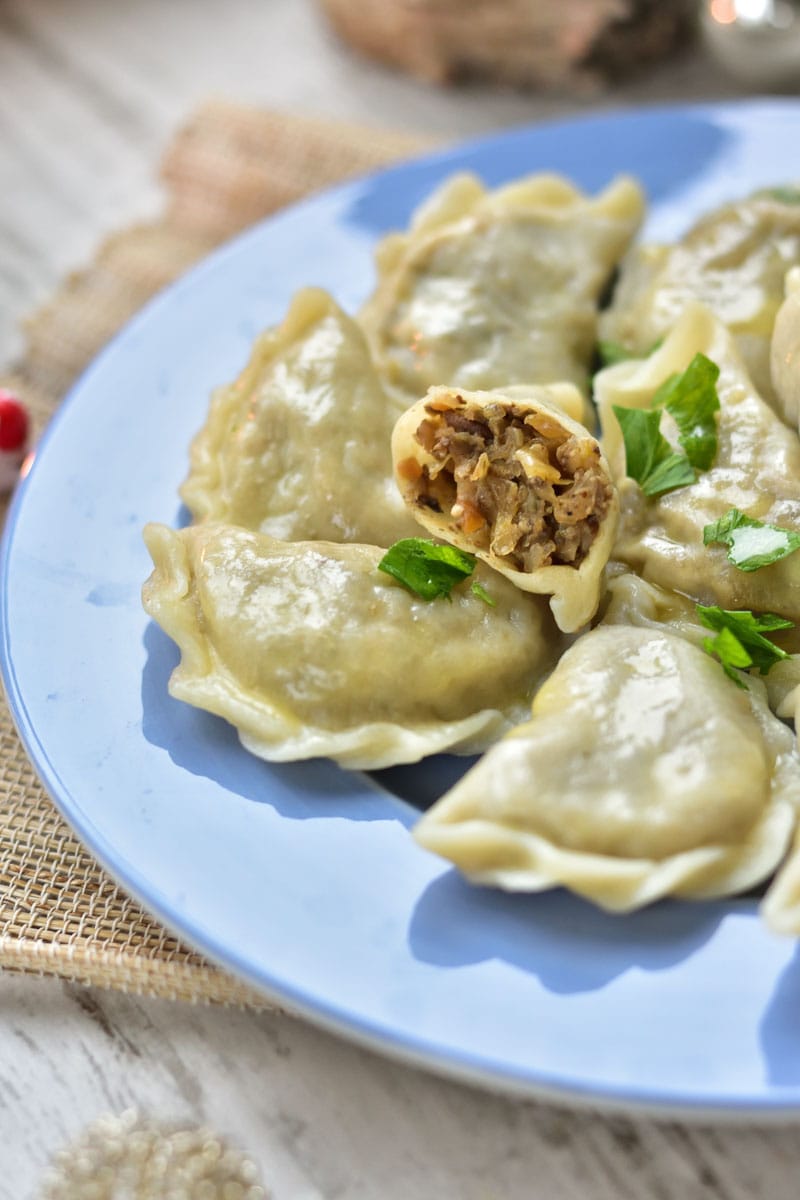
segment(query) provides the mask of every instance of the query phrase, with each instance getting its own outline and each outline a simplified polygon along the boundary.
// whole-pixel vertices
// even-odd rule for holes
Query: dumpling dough
[[[704,306],[692,303],[661,347],[646,359],[625,362],[600,372],[595,381],[603,435],[602,443],[620,492],[621,520],[614,555],[662,587],[685,594],[704,603],[716,603],[725,608],[777,613],[797,622],[800,618],[800,552],[754,572],[743,572],[728,561],[724,545],[703,545],[703,527],[722,517],[732,506],[758,520],[800,532],[800,440],[757,394],[728,331]],[[721,367],[717,387],[720,402],[717,455],[710,470],[698,472],[697,482],[650,499],[633,480],[626,479],[624,443],[612,406],[648,408],[659,385],[673,373],[683,371],[698,351]],[[667,414],[662,419],[662,430],[670,437]]]
[[[790,426],[800,429],[800,265],[788,271],[785,283],[786,298],[776,317],[771,345],[770,370],[778,410]]]
[[[391,441],[397,485],[418,521],[433,534],[477,555],[523,590],[552,596],[551,607],[560,629],[571,633],[589,621],[598,607],[604,568],[613,544],[618,514],[618,498],[598,443],[585,427],[566,415],[563,394],[579,395],[572,384],[532,387],[524,400],[493,392],[474,392],[444,387],[433,388],[398,420]]]
[[[156,567],[143,589],[143,606],[180,648],[182,657],[170,680],[171,695],[230,720],[248,749],[271,762],[328,756],[349,767],[379,768],[446,750],[468,753],[484,748],[524,714],[535,686],[554,658],[559,643],[544,605],[482,567],[476,576],[496,606],[471,593],[469,581],[453,590],[452,600],[422,601],[377,568],[383,552],[373,546],[280,542],[264,534],[212,523],[174,531],[158,523],[146,526],[145,540]]]
[[[378,366],[391,388],[415,400],[433,385],[446,384],[471,389],[566,380],[586,389],[596,338],[596,302],[641,222],[645,200],[637,184],[625,177],[614,182],[596,198],[589,198],[562,178],[539,174],[489,192],[477,178],[466,173],[449,179],[414,217],[409,233],[389,235],[377,250],[378,286],[360,315]]]
[[[676,634],[700,647],[713,634],[701,623],[696,604],[679,593],[669,592],[626,570],[621,564],[611,563],[608,570],[605,601],[601,625],[633,625]],[[795,627],[772,637],[790,657],[776,662],[764,676],[752,668],[750,674],[764,688],[770,710],[782,719],[792,721],[797,729],[800,725],[800,628]]]
[[[213,396],[206,424],[191,444],[191,471],[180,492],[195,519],[230,522],[287,540],[327,540],[339,542],[368,542],[384,546],[417,532],[392,481],[390,439],[396,415],[374,371],[362,332],[326,292],[310,288],[297,294],[283,323],[259,337],[247,367],[232,385],[218,390]]]
[[[709,656],[682,638],[648,629],[616,626],[596,629],[573,644],[535,698],[532,719],[498,743],[421,819],[413,833],[420,844],[450,860],[476,882],[529,892],[561,884],[610,910],[629,911],[668,894],[704,899],[749,889],[773,872],[786,851],[800,797],[800,762],[791,732],[768,712],[759,684],[740,691]]]
[[[674,633],[700,646],[712,633],[700,622],[695,603],[679,593],[668,591],[644,580],[618,563],[612,562],[607,569],[606,595],[601,621],[603,625],[634,625],[662,632]]]
[[[776,932],[795,937],[800,936],[800,831],[795,837],[793,846],[787,859],[770,886],[761,906],[761,914],[768,926]]]
[[[758,391],[771,404],[774,399],[770,375],[770,340],[776,315],[784,295],[784,277],[789,268],[800,261],[800,202],[790,202],[783,189],[766,190],[706,214],[676,245],[646,245],[632,249],[623,267],[611,306],[600,320],[601,338],[619,343],[636,354],[646,354],[673,326],[693,297],[705,303],[731,331]]]

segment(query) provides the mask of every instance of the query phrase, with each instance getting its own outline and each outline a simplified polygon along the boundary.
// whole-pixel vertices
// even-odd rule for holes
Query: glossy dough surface
[[[795,266],[787,274],[785,284],[786,297],[776,317],[771,344],[770,366],[772,385],[775,393],[777,409],[787,423],[794,428],[800,428],[800,266]]]
[[[325,292],[309,288],[296,296],[283,323],[258,338],[248,364],[236,382],[214,393],[206,423],[191,445],[191,470],[180,493],[195,518],[222,521],[262,531],[282,539],[368,542],[385,546],[415,530],[392,481],[390,439],[395,414],[373,368],[362,332]]]
[[[178,645],[182,657],[169,682],[172,695],[231,722],[247,750],[276,763],[325,755],[352,769],[376,769],[442,752],[487,754],[421,818],[414,836],[478,883],[529,892],[562,885],[610,910],[627,911],[669,895],[699,899],[743,892],[773,877],[761,910],[774,930],[800,936],[800,750],[786,721],[800,717],[800,629],[779,636],[790,657],[739,688],[706,652],[696,602],[780,614],[800,624],[800,551],[755,572],[736,569],[722,544],[703,545],[703,528],[734,508],[762,522],[800,531],[800,191],[776,188],[709,213],[676,245],[629,248],[645,212],[641,188],[623,177],[592,198],[555,175],[536,175],[494,190],[464,173],[449,178],[414,215],[409,230],[386,237],[377,250],[378,285],[356,321],[318,288],[298,292],[282,324],[260,336],[239,379],[215,392],[180,492],[196,523],[178,532],[153,524],[144,533],[155,567],[143,590],[144,607]],[[626,473],[625,447],[614,407],[649,408],[659,387],[700,352],[719,366],[718,448],[713,463],[691,483],[650,499]],[[448,600],[423,601],[377,567],[385,548],[421,528],[483,560]],[[603,436],[596,440],[588,387],[598,337],[639,356],[601,371],[593,383]],[[628,250],[611,306],[598,322],[598,304]],[[677,447],[677,427],[665,411],[660,430]]]
[[[618,513],[617,494],[598,443],[586,428],[565,414],[576,389],[566,384],[530,388],[525,397],[511,398],[501,391],[477,392],[442,387],[434,388],[398,420],[391,441],[397,485],[418,522],[435,535],[473,553],[523,590],[552,596],[551,607],[560,629],[571,633],[589,621],[597,609],[605,566],[613,545]]]
[[[770,373],[770,341],[776,314],[784,298],[784,275],[800,258],[800,192],[778,188],[766,190],[708,213],[679,241],[672,245],[643,245],[632,250],[623,266],[612,305],[600,322],[601,338],[620,343],[635,354],[643,354],[670,331],[691,299],[703,301],[730,330],[759,392],[770,403],[774,402]]]
[[[768,889],[761,907],[761,914],[769,927],[778,933],[796,937],[800,936],[800,832],[795,837],[790,854]]]
[[[596,337],[598,299],[641,222],[645,203],[639,186],[629,179],[619,179],[596,198],[588,197],[561,178],[541,174],[490,192],[472,175],[452,177],[415,216],[408,234],[391,234],[378,250],[379,283],[360,316],[379,368],[391,388],[415,400],[431,386],[444,384],[479,390],[512,384],[570,381],[586,389]]]
[[[230,720],[249,750],[273,762],[325,755],[351,767],[376,768],[447,750],[470,752],[486,747],[526,711],[533,689],[551,662],[557,643],[545,605],[482,568],[478,577],[495,606],[473,595],[468,584],[453,590],[452,601],[423,602],[376,568],[383,551],[371,546],[280,542],[266,535],[211,522],[176,532],[162,525],[148,525],[144,535],[156,568],[142,590],[145,609],[180,647],[182,657],[170,680],[171,695]]]
[[[620,491],[621,519],[614,555],[658,585],[725,608],[777,613],[797,622],[800,618],[800,555],[796,554],[753,572],[743,572],[728,561],[724,545],[703,545],[703,527],[723,517],[732,506],[760,521],[800,532],[800,441],[757,393],[729,332],[704,306],[692,303],[660,348],[646,359],[625,362],[600,372],[595,382],[603,432],[602,443]],[[635,482],[625,479],[625,454],[620,429],[611,407],[649,408],[658,386],[673,373],[683,371],[698,351],[719,365],[718,453],[710,470],[699,472],[695,483],[649,499]],[[670,438],[667,416],[661,426]]]
[[[476,882],[531,892],[561,884],[611,910],[629,910],[668,894],[699,898],[747,890],[773,872],[785,853],[800,800],[800,762],[791,732],[770,714],[759,685],[740,691],[700,649],[666,631],[622,626],[597,628],[571,646],[534,700],[532,718],[496,745],[422,819],[414,832],[419,843],[454,862]]]

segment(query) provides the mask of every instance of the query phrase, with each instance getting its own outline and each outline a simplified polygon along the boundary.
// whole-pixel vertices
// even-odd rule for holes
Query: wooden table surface
[[[96,1117],[134,1107],[159,1120],[207,1124],[253,1157],[274,1200],[456,1200],[789,1200],[800,1192],[800,1128],[708,1127],[576,1113],[484,1094],[382,1059],[284,1015],[189,1006],[85,989],[58,980],[5,976],[0,983],[0,1197],[16,1200],[36,1196],[46,1162]],[[352,55],[328,32],[310,0],[0,0],[0,360],[8,360],[19,343],[18,321],[51,290],[63,271],[84,261],[103,233],[154,211],[161,199],[153,177],[159,152],[194,105],[212,93],[303,113],[339,116],[453,137],[601,105],[733,96],[742,91],[696,51],[593,101],[474,90],[447,93],[385,71]]]

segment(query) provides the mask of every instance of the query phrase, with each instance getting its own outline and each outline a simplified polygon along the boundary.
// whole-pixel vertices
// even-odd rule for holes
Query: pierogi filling
[[[551,565],[579,565],[588,554],[612,499],[612,486],[601,460],[599,444],[587,433],[583,438],[567,431],[551,412],[526,408],[506,401],[477,406],[456,393],[445,402],[438,398],[425,405],[426,416],[415,431],[415,439],[435,461],[424,465],[414,463],[417,505],[449,515],[477,549],[489,551],[520,571],[529,572]],[[411,460],[398,466],[402,474],[411,469]]]

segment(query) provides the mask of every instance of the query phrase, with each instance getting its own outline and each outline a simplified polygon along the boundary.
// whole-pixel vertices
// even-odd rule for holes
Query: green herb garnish
[[[471,593],[491,607],[496,607],[496,601],[490,596],[482,585],[478,581],[474,581],[471,586]]]
[[[717,450],[717,427],[715,417],[720,407],[716,384],[720,372],[719,367],[702,353],[697,353],[683,373],[671,376],[659,387],[653,399],[653,408],[665,408],[674,419],[679,431],[679,441],[690,464],[700,470],[708,470],[713,463]]]
[[[613,405],[613,410],[619,421],[625,445],[627,474],[638,482],[646,495],[654,496],[694,482],[696,478],[695,469],[706,470],[711,466],[717,451],[717,432],[715,416],[720,407],[716,387],[720,369],[704,355],[697,354],[684,372],[671,376],[663,382],[654,395],[652,410],[628,409]],[[668,410],[677,425],[683,453],[674,449],[660,431],[661,408]]]
[[[727,559],[739,569],[746,572],[754,571],[783,559],[800,548],[800,533],[750,518],[734,507],[717,521],[704,527],[703,540],[705,545],[718,542],[729,546]]]
[[[433,600],[441,595],[449,598],[452,588],[472,574],[477,561],[475,556],[451,546],[438,544],[430,540],[418,538],[408,538],[396,542],[386,553],[378,565],[378,569],[392,576],[409,590],[426,600]]]
[[[764,189],[757,193],[758,196],[773,199],[788,205],[796,205],[800,204],[800,189],[786,185]]]
[[[597,354],[603,366],[609,366],[638,357],[633,352],[620,343],[612,340],[600,340],[597,344]]]
[[[629,349],[621,343],[613,340],[600,340],[597,344],[597,354],[603,367],[615,365],[621,362],[648,357],[661,346],[664,338],[659,338],[647,351],[643,353]]]
[[[705,606],[697,604],[696,609],[701,622],[705,627],[717,632],[717,637],[703,639],[703,648],[711,655],[718,658],[726,673],[739,687],[746,687],[735,670],[756,666],[761,674],[766,674],[776,662],[791,657],[763,634],[793,627],[792,622],[774,614],[755,614],[748,610],[725,610],[717,606]]]
[[[625,445],[627,474],[638,482],[646,495],[654,496],[695,481],[695,471],[686,456],[673,450],[672,446],[660,432],[661,411],[635,409],[613,406],[613,410],[619,422]]]

